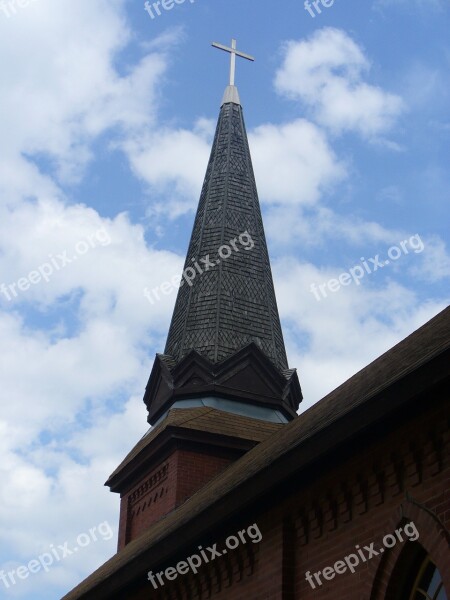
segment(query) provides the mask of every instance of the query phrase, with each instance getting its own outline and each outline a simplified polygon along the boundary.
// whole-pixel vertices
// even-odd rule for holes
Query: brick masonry
[[[230,464],[231,459],[225,457],[212,455],[183,449],[174,451],[164,462],[146,474],[129,490],[121,495],[118,550],[122,549],[154,523],[173,510],[187,499]]]
[[[441,403],[425,416],[418,417],[350,456],[337,467],[328,472],[319,472],[316,479],[303,488],[300,481],[291,481],[291,487],[270,500],[270,506],[264,508],[265,499],[261,497],[261,505],[247,512],[209,540],[204,540],[204,545],[216,542],[223,548],[226,537],[256,521],[264,537],[259,544],[248,543],[203,567],[197,575],[178,576],[175,582],[155,591],[148,582],[141,582],[129,600],[203,600],[209,598],[220,600],[291,600],[298,599],[369,600],[394,599],[388,588],[398,558],[410,542],[398,543],[392,548],[357,567],[356,572],[339,575],[313,590],[305,578],[306,571],[318,572],[355,551],[355,544],[362,546],[375,542],[375,548],[381,548],[383,537],[412,519],[420,534],[419,541],[440,569],[446,590],[450,590],[449,534],[450,520],[450,476],[448,407]],[[195,547],[185,550],[168,565],[147,565],[155,571],[174,565],[196,551]]]

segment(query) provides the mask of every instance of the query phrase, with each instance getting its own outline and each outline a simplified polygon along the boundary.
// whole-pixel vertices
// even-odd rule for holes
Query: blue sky
[[[0,115],[0,334],[1,354],[0,371],[0,598],[57,599],[115,552],[119,501],[102,484],[147,428],[143,394],[155,352],[163,350],[176,293],[152,305],[143,295],[181,272],[228,71],[228,55],[210,47],[213,40],[228,45],[234,36],[241,50],[257,57],[254,63],[238,60],[237,82],[244,109],[290,364],[298,368],[305,398],[303,411],[448,305],[450,266],[448,246],[449,171],[449,4],[443,0],[338,0],[313,18],[300,0],[271,3],[252,0],[188,0],[152,20],[140,0],[32,0],[21,9],[13,2],[0,2],[0,33],[2,108]],[[102,536],[48,568],[6,587],[1,576],[66,543],[73,549],[79,536],[104,523]]]

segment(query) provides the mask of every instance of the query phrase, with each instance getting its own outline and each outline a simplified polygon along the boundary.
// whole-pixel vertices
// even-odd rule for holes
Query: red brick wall
[[[231,458],[219,457],[186,450],[181,450],[177,452],[177,481],[176,506],[180,505],[196,491],[202,487],[230,464]]]
[[[143,475],[139,482],[130,490],[121,496],[118,549],[119,551],[128,543],[136,538],[150,526],[181,504],[195,492],[231,463],[231,459],[213,456],[198,452],[183,450],[176,450],[168,458],[155,468]]]
[[[305,572],[315,573],[353,553],[357,544],[362,548],[374,542],[376,551],[380,549],[383,537],[412,519],[419,532],[419,542],[431,556],[441,572],[448,595],[450,591],[450,554],[448,545],[450,524],[450,473],[448,411],[443,403],[440,408],[436,408],[372,442],[368,439],[366,447],[356,449],[352,456],[331,470],[318,473],[315,481],[290,493],[282,490],[272,509],[258,512],[257,506],[251,516],[227,526],[228,536],[256,521],[264,537],[259,544],[248,543],[202,568],[197,575],[178,576],[174,583],[166,582],[164,589],[154,591],[149,582],[143,581],[141,589],[128,597],[134,600],[153,599],[202,600],[208,598],[219,600],[329,600],[392,600],[387,590],[399,557],[411,541],[400,543],[356,567],[355,573],[336,574],[330,582],[321,577],[323,584],[313,589],[305,578]],[[168,565],[162,565],[159,571],[196,552],[195,546]],[[224,538],[214,539],[219,549],[224,547]],[[180,456],[180,464],[189,459]]]
[[[385,598],[375,590],[385,590],[393,565],[408,542],[399,543],[368,561],[357,566],[355,572],[336,575],[331,581],[324,581],[313,590],[305,578],[305,571],[318,572],[355,552],[355,544],[362,548],[374,542],[376,551],[381,549],[383,536],[392,533],[405,522],[413,520],[419,532],[419,543],[432,548],[426,539],[430,536],[442,543],[442,527],[429,527],[430,510],[435,516],[434,523],[441,522],[448,531],[450,527],[450,487],[449,432],[444,408],[425,416],[384,437],[378,444],[350,460],[325,480],[319,482],[295,501],[300,509],[294,522],[297,533],[295,597],[322,599],[328,598],[331,590],[334,598]],[[447,577],[447,591],[450,591],[450,553],[443,562],[438,551],[431,554],[442,574]],[[406,491],[411,500],[406,499]]]
[[[144,474],[139,482],[130,490],[121,497],[118,550],[120,550],[128,543],[134,539],[144,530],[175,507],[176,489],[174,481],[176,470],[176,457],[174,452],[168,459],[149,472]]]

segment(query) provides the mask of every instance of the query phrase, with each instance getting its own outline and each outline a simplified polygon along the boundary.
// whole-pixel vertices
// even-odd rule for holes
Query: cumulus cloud
[[[387,245],[396,243],[405,236],[406,232],[392,228],[388,228],[373,220],[367,220],[350,214],[341,214],[330,208],[319,204],[312,207],[293,207],[289,210],[277,210],[275,206],[267,212],[265,223],[270,236],[275,243],[282,245],[300,245],[313,248],[321,247],[334,241],[339,241],[349,246],[364,246],[374,243]]]
[[[320,283],[339,276],[343,267],[320,267],[288,257],[274,262],[274,275],[280,312],[283,321],[290,365],[298,368],[305,399],[301,406],[302,412],[356,372],[361,369],[430,319],[447,305],[445,301],[431,301],[423,303],[414,291],[390,278],[382,282],[376,281],[376,275],[369,276],[358,286],[343,287],[339,290],[318,301],[310,289],[311,283]]]
[[[166,63],[162,53],[153,52],[145,55],[122,75],[114,67],[114,58],[129,43],[131,34],[124,17],[122,1],[111,3],[104,0],[94,3],[83,0],[78,1],[75,8],[69,0],[38,0],[11,19],[0,18],[0,49],[3,57],[12,57],[4,61],[0,76],[0,83],[3,91],[0,124],[2,132],[2,158],[10,158],[22,154],[32,157],[46,155],[53,161],[60,178],[72,180],[80,177],[83,167],[93,157],[89,142],[110,127],[134,128],[147,124],[154,116],[155,84],[165,70]],[[40,50],[30,52],[30,47]]]
[[[150,214],[163,214],[175,218],[195,208],[198,200],[211,148],[211,141],[213,126],[211,121],[202,119],[197,122],[192,131],[184,129],[165,128],[148,132],[127,140],[122,146],[129,159],[132,170],[137,177],[147,183],[156,198],[164,193],[165,201],[153,200],[150,210]]]
[[[249,132],[252,159],[259,192],[263,202],[270,204],[309,205],[319,202],[325,192],[345,179],[347,175],[347,165],[336,156],[323,130],[305,119],[297,119],[284,124],[266,123]],[[202,120],[196,123],[192,131],[181,129],[163,129],[149,132],[133,140],[128,139],[123,145],[135,175],[148,184],[153,196],[164,195],[165,201],[154,200],[149,209],[152,214],[166,214],[173,219],[196,207],[210,152],[215,122]]]
[[[425,247],[425,251],[423,254],[423,259],[421,263],[414,267],[412,274],[418,278],[427,282],[432,283],[450,278],[450,257],[444,240],[436,235],[432,235],[426,240]]]
[[[79,241],[93,237],[108,242],[89,249],[88,253],[53,274],[49,282],[42,281],[9,300],[1,293],[0,336],[2,399],[0,415],[2,491],[0,514],[1,565],[13,569],[47,550],[50,544],[63,543],[106,519],[116,528],[118,500],[102,488],[102,483],[147,428],[146,413],[141,397],[154,359],[148,348],[163,346],[176,294],[151,306],[144,296],[144,288],[157,286],[182,270],[182,257],[172,252],[147,247],[142,226],[132,224],[124,213],[112,219],[101,218],[94,210],[82,205],[65,206],[60,202],[47,200],[17,205],[6,222],[1,218],[0,280],[8,285],[67,249],[69,258]],[[51,590],[67,589],[114,552],[115,534],[113,542],[93,545],[74,559],[55,566],[50,575],[36,576],[48,597],[53,597]],[[19,597],[31,597],[33,587],[30,582],[15,589]]]
[[[333,28],[323,28],[315,32],[306,40],[289,42],[285,44],[283,63],[277,73],[275,83],[278,92],[292,99],[302,101],[317,122],[334,132],[354,131],[369,139],[387,132],[405,107],[401,98],[365,81],[370,68],[370,63],[363,50],[348,34],[341,30]]]
[[[299,119],[283,125],[267,124],[257,127],[250,135],[253,162],[259,191],[265,202],[295,205],[317,203],[326,189],[346,178],[346,165],[337,158],[324,133],[313,124],[303,119]]]
[[[298,119],[284,124],[267,123],[257,127],[249,132],[252,159],[259,191],[263,201],[269,204],[306,205],[317,203],[326,191],[346,178],[348,166],[335,155],[323,130],[305,119]],[[150,208],[152,214],[164,214],[173,219],[196,207],[210,152],[215,121],[202,119],[195,123],[192,130],[167,128],[150,131],[133,139],[128,139],[122,146],[128,157],[134,174],[148,184],[153,196],[164,195],[164,202],[153,201]]]

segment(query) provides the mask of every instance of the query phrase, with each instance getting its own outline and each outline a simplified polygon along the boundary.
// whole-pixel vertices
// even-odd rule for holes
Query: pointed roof
[[[144,397],[149,413],[148,421],[153,424],[165,414],[174,403],[181,400],[209,396],[234,400],[271,411],[280,411],[287,420],[294,418],[303,396],[295,369],[289,369],[277,306],[269,258],[243,114],[236,85],[229,85],[225,90],[211,153],[202,190],[164,354],[157,354]]]
[[[179,291],[164,353],[178,361],[194,349],[214,363],[218,363],[253,342],[262,350],[275,366],[284,371],[288,367],[260,208],[242,109],[236,86],[227,86],[225,93],[213,145],[185,263],[188,275],[194,276],[189,285],[185,280]],[[213,264],[202,273],[195,269],[195,262],[202,270],[207,257]]]

